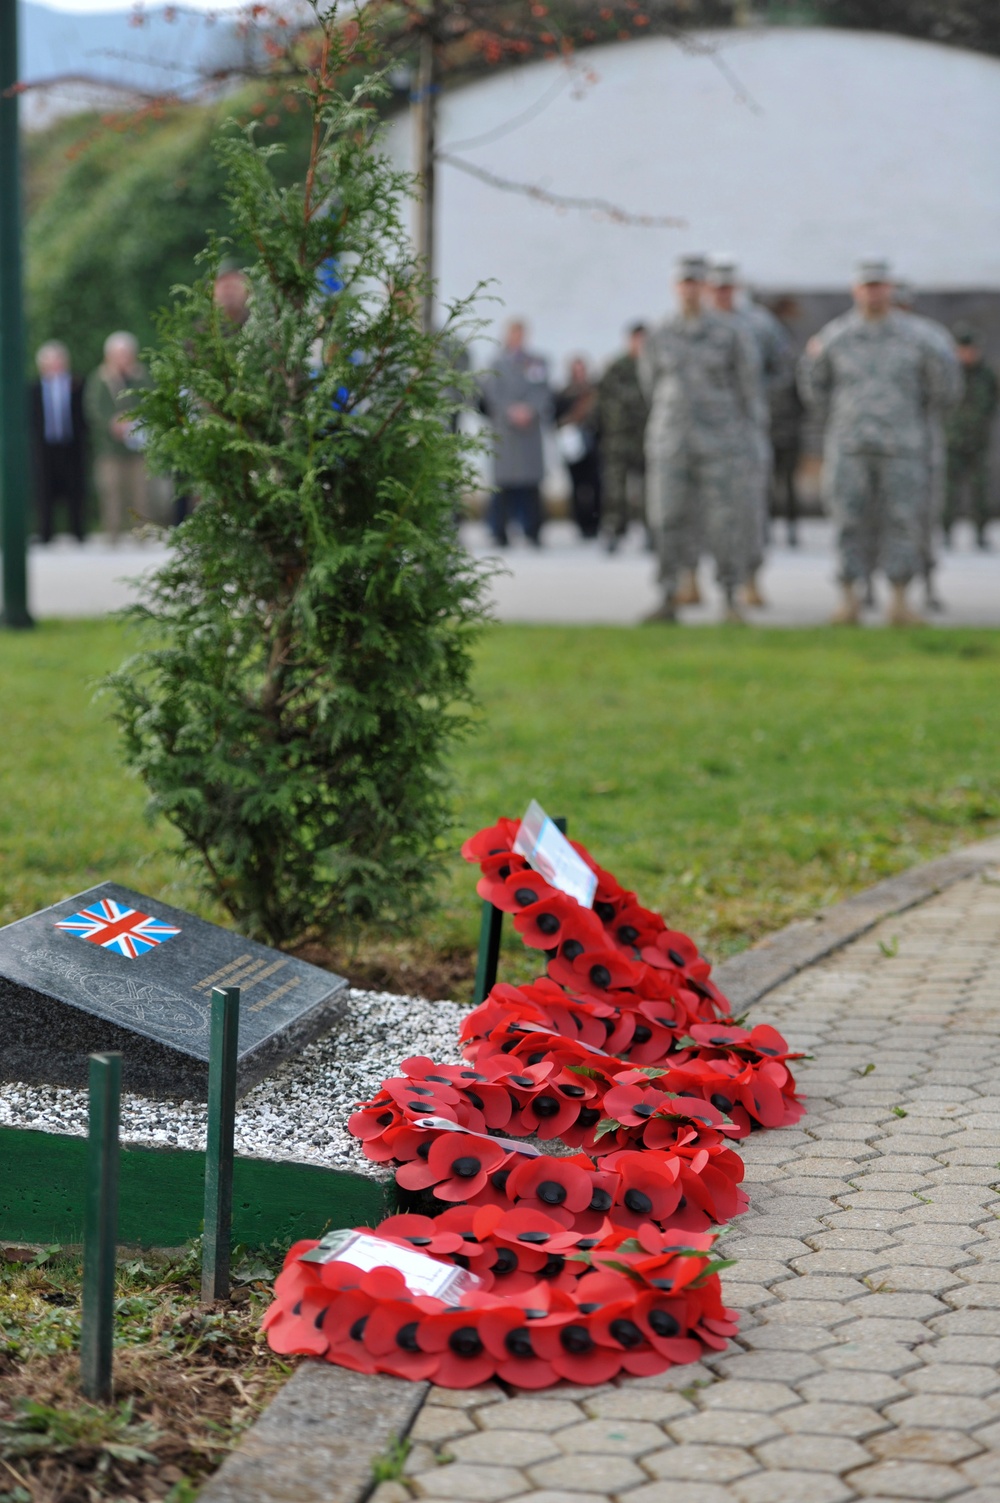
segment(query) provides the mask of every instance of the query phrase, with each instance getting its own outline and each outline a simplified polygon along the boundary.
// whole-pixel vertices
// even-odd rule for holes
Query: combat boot
[[[669,594],[664,596],[660,606],[643,618],[642,624],[677,624],[677,601],[675,596]]]
[[[858,625],[860,618],[860,604],[855,586],[852,582],[845,582],[842,586],[842,603],[832,618],[832,624],[839,625]]]
[[[675,599],[677,606],[697,605],[702,603],[696,570],[687,569],[682,573]]]
[[[910,605],[906,597],[907,586],[903,584],[893,584],[891,601],[887,610],[886,618],[887,624],[899,627],[925,625],[924,619]]]
[[[735,593],[731,590],[727,590],[723,619],[726,624],[739,625],[746,625],[745,619],[738,606],[735,597]]]
[[[755,570],[744,586],[742,594],[743,602],[746,606],[753,608],[766,608],[767,602],[760,591]]]

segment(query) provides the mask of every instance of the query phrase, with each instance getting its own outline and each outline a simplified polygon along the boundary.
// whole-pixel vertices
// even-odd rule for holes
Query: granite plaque
[[[241,987],[238,1086],[241,1093],[338,1020],[346,1008],[347,982],[342,978],[111,882],[106,882],[0,929],[0,1079],[73,1085],[86,1084],[88,1053],[105,1050],[122,1051],[124,1087],[152,1096],[206,1098],[212,987]]]

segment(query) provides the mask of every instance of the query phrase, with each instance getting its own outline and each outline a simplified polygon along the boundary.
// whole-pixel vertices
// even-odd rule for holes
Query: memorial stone
[[[347,982],[340,977],[111,882],[106,882],[0,929],[0,1080],[80,1086],[86,1082],[88,1056],[93,1052],[121,1051],[124,1088],[154,1097],[204,1099],[207,1091],[212,988],[240,986],[238,1090],[242,1093],[338,1020],[346,1009]]]

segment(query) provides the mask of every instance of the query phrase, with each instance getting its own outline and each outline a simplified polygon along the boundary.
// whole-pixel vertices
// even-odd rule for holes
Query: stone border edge
[[[367,1375],[307,1358],[198,1494],[199,1503],[361,1503],[374,1489],[373,1463],[406,1437],[424,1401],[430,1384],[380,1375]]]
[[[712,978],[727,995],[738,1013],[808,966],[825,957],[864,934],[884,918],[906,910],[1000,862],[1000,837],[994,837],[962,848],[884,880],[834,906],[819,911],[811,918],[791,923],[750,948],[714,967]]]

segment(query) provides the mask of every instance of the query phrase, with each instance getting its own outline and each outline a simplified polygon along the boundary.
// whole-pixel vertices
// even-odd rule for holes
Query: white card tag
[[[519,854],[554,887],[570,896],[587,908],[592,906],[597,884],[596,876],[537,802],[533,798],[520,825],[513,849]]]
[[[346,1262],[364,1272],[381,1267],[393,1268],[402,1275],[411,1295],[428,1295],[441,1299],[450,1299],[482,1286],[482,1279],[454,1265],[439,1262],[423,1253],[368,1234],[341,1229],[327,1234],[316,1248],[302,1255],[299,1261],[318,1263]]]

